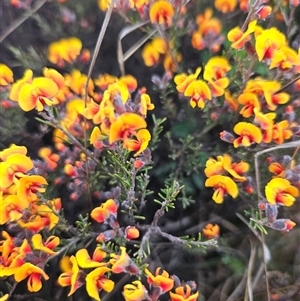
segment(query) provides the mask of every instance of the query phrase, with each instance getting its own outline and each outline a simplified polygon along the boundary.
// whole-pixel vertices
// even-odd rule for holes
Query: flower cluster
[[[215,191],[213,196],[213,200],[218,204],[223,203],[224,197],[228,194],[235,198],[238,196],[239,192],[238,188],[237,183],[241,183],[243,184],[248,182],[246,174],[249,169],[249,164],[243,161],[237,162],[232,162],[231,156],[227,154],[223,156],[218,156],[217,160],[210,158],[206,163],[205,174],[208,178],[205,183],[205,186],[210,187],[214,187]],[[244,186],[249,192],[249,183]]]

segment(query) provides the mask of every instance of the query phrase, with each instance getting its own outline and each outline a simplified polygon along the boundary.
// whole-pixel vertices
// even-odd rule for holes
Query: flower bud
[[[129,240],[138,238],[140,234],[138,229],[133,226],[128,226],[127,228],[126,226],[125,233],[125,238]]]
[[[290,232],[289,231],[297,224],[289,219],[277,219],[279,220],[275,220],[271,225],[271,229],[272,227],[274,230]]]
[[[220,134],[220,136],[221,140],[222,140],[229,143],[233,143],[233,142],[235,139],[235,137],[230,133],[226,131],[222,131]]]
[[[272,205],[273,204],[266,203],[265,206],[265,211],[266,217],[268,221],[268,222],[272,223],[276,220],[278,213],[277,205],[276,204]]]

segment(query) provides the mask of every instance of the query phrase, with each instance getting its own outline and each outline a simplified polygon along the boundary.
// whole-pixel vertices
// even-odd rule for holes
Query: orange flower
[[[228,33],[227,37],[230,42],[232,42],[231,47],[235,49],[242,49],[247,41],[249,41],[251,37],[250,35],[254,32],[257,21],[258,20],[252,20],[248,25],[247,31],[243,32],[240,27],[236,27],[230,30]]]
[[[150,67],[157,64],[159,60],[160,55],[159,53],[152,44],[148,43],[149,44],[146,44],[142,51],[142,57],[146,66]]]
[[[218,238],[220,234],[220,228],[217,224],[213,225],[209,223],[210,224],[207,224],[203,230],[203,233],[206,238],[210,239],[214,238]]]
[[[125,230],[125,238],[129,240],[138,238],[140,235],[139,231],[136,227],[132,226],[127,226]]]
[[[176,85],[176,88],[179,93],[184,93],[186,89],[190,83],[196,80],[200,73],[202,68],[200,67],[198,67],[195,72],[196,73],[189,74],[183,73],[179,74],[174,77],[174,81]]]
[[[209,158],[206,163],[206,167],[204,171],[206,176],[206,177],[210,177],[214,175],[221,174],[225,171],[224,167],[225,163],[225,161],[230,162],[231,162],[231,158],[229,155],[225,154],[224,156],[217,156],[217,160],[213,159],[214,158]],[[228,165],[227,163],[226,165]]]
[[[123,289],[123,296],[125,300],[126,301],[134,301],[149,300],[149,296],[147,291],[145,287],[140,281],[136,280],[137,281],[133,281],[132,284],[126,284]]]
[[[238,188],[236,184],[230,177],[226,176],[219,175],[215,175],[213,176],[212,176],[206,180],[205,185],[207,187],[214,187],[215,191],[212,198],[217,204],[219,204],[223,203],[224,196],[227,194],[231,195],[235,199],[238,195]]]
[[[54,170],[57,166],[57,163],[59,159],[60,158],[58,154],[52,153],[52,152],[51,148],[45,147],[44,147],[39,150],[38,155],[44,160],[46,164],[48,169]],[[55,137],[55,134],[54,135]]]
[[[270,204],[276,204],[286,206],[292,206],[295,201],[295,197],[299,196],[299,191],[296,187],[292,186],[288,180],[286,179],[278,178],[274,178],[267,184],[265,188],[265,192],[267,200]]]
[[[114,83],[117,82],[118,78],[114,76],[110,75],[106,73],[105,74],[99,75],[97,79],[94,80],[96,86],[97,86],[103,91],[108,88],[109,85]]]
[[[13,82],[14,81],[13,74],[12,70],[6,65],[4,64],[0,64],[0,86],[7,86]]]
[[[17,190],[17,194],[20,199],[25,199],[29,201],[29,202],[38,200],[37,199],[37,197],[36,193],[44,193],[46,189],[42,186],[48,184],[44,177],[37,175],[33,175],[29,176],[25,176],[20,179]]]
[[[28,262],[26,262],[18,269],[14,275],[14,278],[16,282],[20,282],[29,277],[28,281],[27,282],[27,287],[30,292],[35,292],[39,291],[42,287],[41,276],[46,280],[48,280],[49,276],[40,268]]]
[[[94,208],[91,213],[91,217],[96,221],[100,223],[102,223],[106,221],[109,217],[111,214],[116,216],[118,208],[118,206],[113,199],[109,199],[104,203],[101,204],[101,206]]]
[[[260,111],[261,107],[260,102],[256,94],[252,93],[242,93],[237,99],[240,104],[244,105],[242,109],[241,108],[240,113],[243,117],[248,118],[252,115],[254,114],[254,108],[257,108],[257,111]]]
[[[130,151],[136,151],[135,155],[134,153],[134,157],[135,157],[141,154],[147,147],[151,138],[151,136],[148,130],[146,129],[142,129],[133,134],[137,139],[138,140],[132,139],[128,139],[124,145],[122,146]]]
[[[147,93],[143,92],[140,97],[141,97],[140,102],[140,113],[144,116],[148,115],[147,114],[147,111],[153,110],[155,107],[153,103],[152,104],[150,96]]]
[[[18,181],[21,177],[25,176],[26,173],[34,167],[33,163],[30,158],[22,154],[15,154],[8,156],[6,161],[0,163],[0,187],[3,188],[8,188],[11,184],[16,183],[18,183]]]
[[[218,36],[221,32],[222,28],[222,24],[220,20],[211,16],[213,16],[213,11],[211,8],[207,8],[204,12],[204,14],[201,14],[197,15],[196,22],[198,26],[198,31],[197,31],[199,34],[204,36],[209,35],[213,37],[214,37]]]
[[[272,11],[272,7],[268,5],[261,5],[257,10],[256,12],[259,18],[264,20],[270,15]]]
[[[160,288],[160,294],[162,294],[169,291],[173,288],[174,284],[174,279],[169,278],[169,274],[165,271],[163,270],[161,273],[161,269],[162,268],[158,267],[155,272],[155,275],[154,275],[147,269],[144,271],[147,277],[147,281],[150,285],[151,288],[152,286]]]
[[[234,132],[239,135],[240,135],[240,137],[234,140],[234,147],[236,148],[240,146],[241,144],[246,147],[251,145],[254,142],[259,144],[262,140],[262,134],[259,128],[256,126],[250,123],[242,122],[240,122],[234,126]]]
[[[256,38],[255,48],[258,56],[259,61],[261,61],[265,59],[272,59],[275,52],[276,51],[287,44],[285,35],[280,32],[277,28],[271,28],[269,29],[263,30],[261,34],[259,34]]]
[[[120,247],[121,251],[121,254],[119,255],[113,253],[112,255],[111,253],[111,258],[110,262],[112,265],[111,269],[112,273],[116,273],[116,274],[124,272],[126,273],[135,274],[139,273],[139,269],[138,268],[134,263],[126,252],[126,248],[124,247]]]
[[[80,95],[84,95],[85,93],[85,84],[87,80],[87,75],[82,73],[81,72],[80,70],[76,69],[74,69],[70,74],[66,74],[65,77],[65,85],[71,89],[75,94]],[[88,92],[89,96],[94,94],[94,83],[92,79],[89,79],[88,86]]]
[[[120,77],[118,81],[119,84],[124,85],[127,87],[130,93],[134,92],[137,88],[138,84],[136,78],[131,75],[127,75]]]
[[[232,12],[235,8],[237,4],[237,0],[215,0],[214,4],[216,9],[224,13]]]
[[[125,113],[121,115],[111,124],[109,134],[109,144],[111,144],[121,139],[122,139],[124,143],[131,135],[135,133],[135,131],[139,129],[146,128],[147,125],[145,121],[142,117],[137,114],[133,113]]]
[[[32,245],[34,250],[38,250],[43,252],[49,255],[53,255],[58,253],[52,250],[60,244],[60,238],[56,236],[51,236],[43,243],[42,237],[41,234],[34,234],[32,238]]]
[[[43,110],[45,105],[51,106],[56,103],[50,99],[57,95],[59,90],[57,85],[52,79],[43,77],[38,77],[33,80],[32,83],[25,83],[21,88],[19,93],[18,102],[21,109],[27,112],[35,108],[39,111]]]
[[[99,291],[103,290],[107,292],[111,292],[113,290],[114,286],[114,282],[106,277],[105,274],[110,271],[110,269],[106,267],[99,267],[88,273],[86,277],[86,289],[89,296],[94,299],[98,301],[100,301],[99,292]]]
[[[286,140],[290,139],[293,135],[293,133],[291,129],[290,130],[290,125],[288,121],[286,120],[284,120],[280,122],[275,124],[272,129],[272,137],[274,142],[278,144],[281,144]]]
[[[170,291],[170,295],[171,301],[196,301],[198,300],[199,292],[197,292],[193,294],[191,294],[192,290],[190,286],[187,284],[182,285],[184,286],[180,286],[175,289],[175,293],[171,292]]]
[[[235,97],[231,95],[232,94],[228,91],[225,91],[224,96],[226,104],[225,102],[225,104],[231,111],[236,112],[238,109],[238,103],[236,98],[235,100]]]
[[[211,100],[212,97],[211,92],[208,86],[205,82],[201,80],[197,80],[190,83],[187,87],[184,93],[185,96],[191,97],[190,101],[190,105],[194,108],[197,106],[203,109],[205,105],[205,101],[207,100]]]
[[[154,2],[154,3],[151,7],[149,13],[151,23],[156,23],[160,25],[165,25],[166,27],[170,27],[172,23],[172,19],[174,15],[174,11],[173,7],[170,2],[169,2],[165,0],[159,0]]]

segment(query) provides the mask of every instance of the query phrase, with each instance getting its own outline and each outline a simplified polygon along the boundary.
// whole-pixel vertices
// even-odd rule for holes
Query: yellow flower
[[[4,198],[0,195],[0,225],[2,225],[8,222],[16,221],[22,218],[23,214],[23,211],[28,208],[29,204],[26,198],[25,199],[21,199],[16,195],[9,195]]]
[[[31,159],[25,155],[16,153],[11,155],[7,157],[6,161],[0,163],[0,187],[3,188],[8,188],[11,184],[19,182],[19,178],[24,177],[26,173],[34,167],[34,165]]]
[[[101,266],[106,265],[106,263],[97,261],[91,258],[86,249],[81,249],[77,251],[75,256],[78,264],[81,268],[96,268]]]
[[[190,83],[196,80],[200,73],[202,68],[200,67],[198,67],[195,72],[196,73],[189,74],[183,73],[179,74],[174,77],[174,81],[176,85],[176,88],[179,93],[184,93],[186,89]]]
[[[79,268],[75,257],[71,256],[70,258],[66,257],[63,258],[65,258],[62,267],[64,268],[65,272],[60,275],[58,279],[58,284],[64,287],[67,286],[71,286],[70,292],[69,292],[68,296],[72,295],[77,289],[83,285],[83,282],[81,278],[84,274]]]
[[[170,27],[172,23],[172,19],[174,15],[174,11],[173,7],[170,2],[169,2],[165,0],[159,0],[154,2],[154,3],[150,8],[149,14],[151,23],[156,23],[160,25],[165,25],[166,27]]]
[[[190,105],[194,108],[197,106],[203,109],[205,105],[205,101],[207,100],[211,100],[212,97],[211,92],[208,86],[204,81],[200,80],[196,80],[196,81],[191,82],[187,87],[184,93],[185,96],[191,97],[190,101]]]
[[[242,122],[240,122],[234,126],[234,132],[239,135],[240,135],[240,137],[234,140],[234,147],[236,148],[240,146],[241,144],[246,147],[250,146],[254,142],[259,144],[262,140],[263,137],[261,132],[259,128],[256,126],[250,123]]]
[[[52,99],[58,94],[59,90],[57,85],[52,79],[44,77],[39,77],[34,79],[33,79],[32,83],[26,83],[21,87],[18,98],[18,102],[21,109],[27,112],[35,108],[39,111],[43,110],[45,105],[52,106],[56,102]]]
[[[78,56],[79,55],[82,48],[82,43],[78,38],[74,37],[69,37],[71,38],[62,39],[54,42],[49,45],[48,50],[48,60],[52,63],[57,65],[60,67],[64,67],[66,62],[68,63],[72,63]]]
[[[14,101],[17,102],[18,102],[19,98],[19,94],[21,89],[24,85],[28,83],[28,84],[32,83],[33,72],[29,69],[27,69],[24,73],[23,78],[20,79],[13,84],[10,93],[9,98]]]
[[[295,201],[295,198],[299,195],[299,191],[296,187],[292,186],[288,180],[286,179],[278,178],[274,178],[266,185],[265,190],[266,197],[269,203],[272,204],[276,204],[286,206],[292,206]]]
[[[255,48],[258,56],[259,61],[261,61],[264,59],[272,59],[276,50],[280,50],[279,49],[287,44],[285,35],[280,32],[277,28],[272,28],[264,30],[263,30],[261,34],[259,34],[256,38]]]
[[[123,291],[123,296],[125,300],[126,301],[141,301],[149,298],[148,293],[146,289],[142,283],[140,281],[136,280],[137,281],[133,281],[132,284],[128,284],[124,286]]]
[[[235,199],[238,195],[238,188],[236,184],[230,177],[226,176],[219,175],[215,175],[213,176],[212,176],[206,180],[205,185],[207,187],[214,187],[215,191],[212,198],[217,204],[219,204],[223,203],[224,197],[227,194],[231,195]]]
[[[25,176],[20,179],[19,182],[17,190],[17,194],[20,199],[25,199],[29,201],[29,202],[34,201],[36,201],[38,197],[37,197],[36,193],[44,193],[46,189],[42,186],[48,184],[44,177],[37,175],[31,175],[29,176]]]
[[[261,107],[260,101],[259,100],[256,94],[252,93],[242,93],[237,99],[240,104],[244,105],[242,109],[241,108],[240,113],[243,117],[248,118],[254,114],[254,108],[257,108],[257,111],[260,111]]]
[[[32,238],[32,245],[34,250],[39,250],[47,254],[52,255],[58,253],[54,251],[52,250],[60,244],[60,238],[56,236],[51,236],[43,243],[41,234],[34,234]]]
[[[13,82],[14,81],[13,74],[12,70],[6,65],[4,64],[0,64],[0,86],[7,86]]]
[[[135,133],[135,131],[139,129],[146,128],[147,125],[145,120],[140,115],[133,113],[125,113],[121,115],[111,124],[109,134],[109,144],[111,144],[121,139],[123,140],[123,142],[127,140],[131,135]]]
[[[109,268],[105,267],[99,267],[88,274],[87,273],[86,280],[86,289],[89,296],[94,299],[98,301],[100,301],[99,292],[99,290],[103,290],[107,292],[111,292],[113,290],[114,286],[114,282],[111,280],[106,278],[105,274],[110,271],[111,271]]]
[[[276,67],[277,68],[281,68],[279,69],[285,70],[293,68],[295,66],[297,66],[298,62],[297,52],[293,49],[287,46],[283,46],[283,47],[276,51],[275,51],[271,61],[270,68],[271,69]]]

